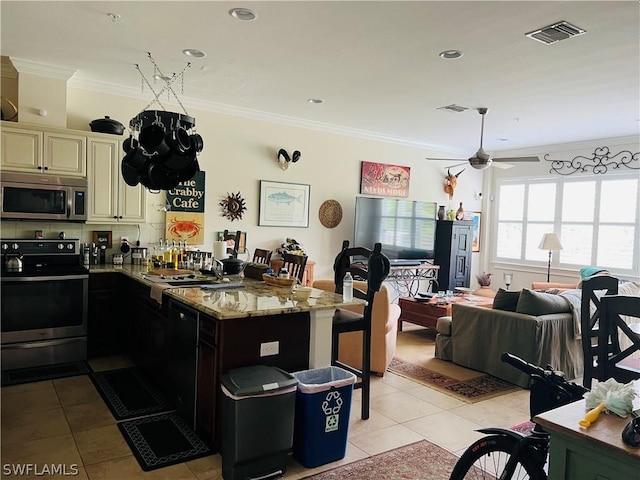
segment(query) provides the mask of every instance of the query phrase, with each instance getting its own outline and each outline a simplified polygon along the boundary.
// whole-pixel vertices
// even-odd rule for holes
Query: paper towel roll
[[[215,241],[214,244],[213,251],[213,255],[216,260],[221,260],[228,257],[227,251],[227,247],[226,242],[222,241]]]

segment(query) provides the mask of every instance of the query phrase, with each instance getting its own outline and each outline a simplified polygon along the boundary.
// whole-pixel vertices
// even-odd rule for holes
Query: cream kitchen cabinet
[[[77,177],[85,177],[87,173],[86,149],[87,141],[86,135],[68,132],[63,129],[51,129],[33,126],[15,126],[7,125],[11,122],[2,122],[2,138],[1,165],[3,170]]]
[[[89,203],[87,223],[101,223],[105,224],[118,223],[141,223],[146,221],[146,189],[140,185],[132,187],[123,182],[121,173],[122,141],[105,137],[88,137],[88,193]]]

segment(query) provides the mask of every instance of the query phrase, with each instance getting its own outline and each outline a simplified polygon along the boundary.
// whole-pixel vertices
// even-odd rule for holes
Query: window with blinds
[[[495,260],[535,265],[547,263],[548,252],[537,248],[544,233],[556,232],[564,249],[552,253],[552,265],[557,267],[578,268],[588,265],[594,265],[624,274],[640,275],[640,214],[638,207],[640,196],[638,175],[626,175],[586,176],[574,178],[542,179],[504,179],[498,181],[497,208],[497,239],[495,253]]]

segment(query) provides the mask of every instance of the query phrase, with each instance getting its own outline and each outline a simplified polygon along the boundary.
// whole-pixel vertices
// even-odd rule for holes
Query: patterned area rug
[[[459,380],[441,373],[430,370],[394,357],[388,369],[391,372],[418,382],[454,397],[467,403],[475,403],[518,390],[517,386],[487,374],[467,380]]]
[[[317,474],[304,478],[316,480],[421,480],[448,480],[451,472],[458,459],[455,455],[428,441],[425,440],[370,457]]]

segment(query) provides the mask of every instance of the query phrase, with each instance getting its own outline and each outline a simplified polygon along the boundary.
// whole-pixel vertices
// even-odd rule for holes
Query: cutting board
[[[159,275],[172,276],[177,275],[192,274],[193,272],[189,270],[179,269],[160,268],[158,269],[154,269],[147,272],[147,274],[152,275]]]

